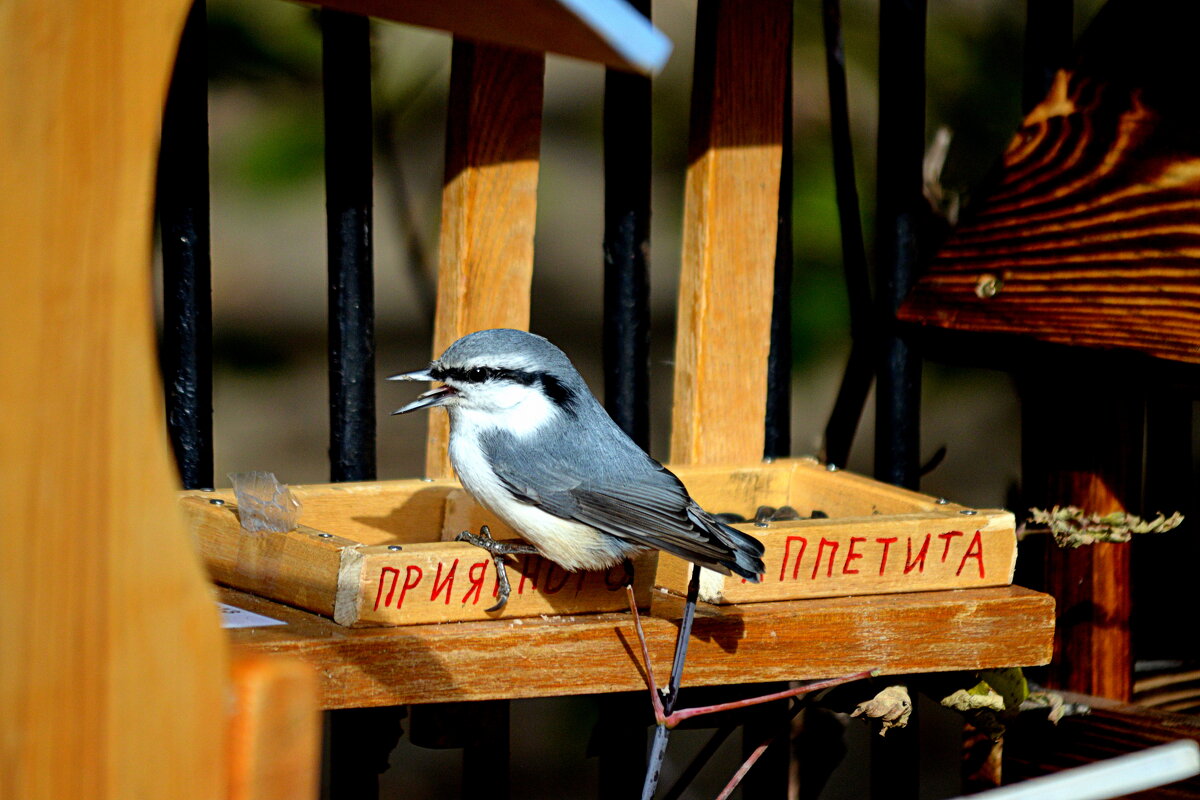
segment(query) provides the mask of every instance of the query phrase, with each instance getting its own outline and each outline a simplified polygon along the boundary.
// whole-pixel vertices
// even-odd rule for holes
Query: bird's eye
[[[467,374],[469,380],[473,382],[482,382],[487,380],[490,376],[491,371],[484,367],[476,367],[469,370]]]

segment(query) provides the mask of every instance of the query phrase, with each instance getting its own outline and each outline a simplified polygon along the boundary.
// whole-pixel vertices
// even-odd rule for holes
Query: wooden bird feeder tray
[[[180,502],[212,577],[221,583],[328,617],[345,626],[394,625],[614,611],[627,607],[623,566],[603,572],[572,573],[536,556],[521,557],[508,568],[513,591],[506,609],[488,614],[498,586],[491,558],[475,546],[451,541],[458,532],[488,524],[497,539],[517,538],[514,532],[476,504],[455,480],[405,480],[291,487],[303,505],[300,526],[288,533],[250,533],[241,528],[231,491],[182,493]],[[764,529],[751,522],[734,525],[764,542],[766,571],[759,585],[706,570],[702,575],[701,600],[718,604],[1010,585],[1017,550],[1011,512],[971,509],[841,471],[830,471],[810,458],[736,467],[692,466],[675,470],[699,503],[711,511],[736,513],[752,520],[759,505],[794,507],[804,516],[819,510],[829,518],[772,522]],[[636,596],[643,607],[651,605],[651,597],[684,593],[691,570],[687,561],[652,551],[634,561]]]

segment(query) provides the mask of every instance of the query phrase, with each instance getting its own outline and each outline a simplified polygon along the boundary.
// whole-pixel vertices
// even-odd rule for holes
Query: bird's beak
[[[445,399],[455,394],[455,390],[448,386],[441,386],[423,393],[415,400],[407,405],[392,412],[392,415],[402,414],[428,407],[442,405]],[[402,373],[388,377],[387,380],[408,381],[434,381],[427,368],[406,373]]]
[[[432,381],[434,380],[429,371],[429,367],[409,372],[396,374],[388,377],[387,380],[392,381]]]

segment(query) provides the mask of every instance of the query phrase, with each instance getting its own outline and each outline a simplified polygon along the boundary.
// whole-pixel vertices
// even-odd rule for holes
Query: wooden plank
[[[615,611],[629,607],[624,586],[628,578],[622,564],[607,570],[570,573],[540,556],[526,555],[512,562],[506,569],[513,591],[503,611],[488,612],[499,592],[495,566],[488,554],[471,544],[441,542],[409,545],[399,552],[380,547],[347,550],[338,577],[337,605],[332,616],[340,624],[350,626],[379,625],[403,625]],[[635,591],[639,604],[649,606],[649,590],[654,578],[657,553],[645,553],[634,559]]]
[[[319,687],[314,670],[299,661],[249,654],[234,659],[232,670],[233,711],[228,740],[228,800],[315,800],[319,796],[322,720],[317,702]]]
[[[682,268],[679,293],[671,457],[674,463],[750,463],[762,457],[781,156],[791,3],[780,0],[706,0],[700,4],[692,104],[690,161],[686,180]]]
[[[295,656],[313,666],[321,678],[325,708],[601,693],[643,689],[640,671],[632,655],[638,647],[628,612],[386,628],[345,628],[323,618],[231,590],[221,590],[223,601],[286,621],[287,625],[229,631],[235,651]],[[965,591],[927,592],[862,598],[815,599],[717,608],[701,605],[683,679],[688,686],[815,678],[873,668],[896,674],[1045,663],[1050,658],[1054,602],[1048,597],[1016,586]],[[681,604],[658,603],[658,616],[643,618],[656,674],[665,675],[671,661]]]
[[[198,543],[210,576],[214,581],[240,587],[318,613],[333,616],[335,607],[336,579],[344,550],[359,544],[339,537],[323,538],[322,531],[303,525],[287,533],[247,532],[241,529],[233,503],[214,505],[201,498],[184,496],[180,502],[189,533]]]
[[[5,516],[0,545],[11,557],[0,562],[0,608],[4,631],[0,648],[1,740],[0,795],[15,800],[42,798],[214,798],[224,794],[228,650],[199,560],[179,521],[173,491],[178,485],[165,436],[151,302],[152,190],[163,104],[176,44],[191,2],[134,0],[13,1],[0,14],[0,63],[11,78],[0,85],[5,192],[0,197],[0,248],[5,289],[0,296],[0,494]]]
[[[892,514],[946,512],[958,513],[967,509],[963,506],[938,499],[850,472],[830,469],[812,459],[796,459],[789,502],[804,516],[815,510],[823,512],[832,518],[867,516],[877,514]]]
[[[289,490],[302,504],[300,520],[308,527],[368,545],[435,541],[439,539],[443,524],[442,514],[448,495],[463,491],[456,479],[352,482],[322,484],[288,485]],[[180,496],[204,502],[216,499],[228,504],[235,504],[235,496],[231,489],[222,489],[214,492],[185,492]]]
[[[663,68],[672,48],[670,40],[622,0],[506,0],[502,14],[490,0],[320,0],[319,5],[369,16],[444,30],[466,39],[534,51],[546,51],[602,63],[618,69],[654,74]]]
[[[706,569],[701,571],[700,600],[716,604],[761,602],[773,600],[1001,586],[1011,583],[1017,556],[1013,514],[995,510],[967,517],[950,514],[912,514],[770,523],[768,528],[757,528],[751,524],[734,526],[763,542],[765,571],[759,584]],[[692,565],[682,559],[664,554],[659,560],[655,584],[680,596],[686,595]]]
[[[999,181],[955,229],[900,310],[901,319],[947,329],[995,333],[1017,333],[1044,341],[1092,347],[1129,349],[1172,360],[1200,363],[1200,224],[1200,150],[1193,136],[1178,134],[1186,122],[1149,103],[1150,92],[1096,79],[1083,72],[1060,71],[1047,98],[1030,112],[1004,155]]]
[[[1135,391],[1116,396],[1099,395],[1082,404],[1036,390],[1022,393],[1022,480],[1023,504],[1046,509],[1054,504],[1079,506],[1088,514],[1137,509],[1140,499],[1145,400]],[[1054,595],[1059,605],[1055,660],[1047,678],[1047,685],[1127,701],[1132,690],[1130,543],[1103,543],[1069,550],[1047,545],[1045,560],[1045,590]]]
[[[447,124],[446,166],[439,251],[438,289],[433,358],[464,334],[495,327],[528,328],[540,143],[544,64],[542,55],[460,40],[454,42]],[[452,472],[447,454],[448,420],[445,413],[431,413],[425,472],[430,478],[448,477]]]

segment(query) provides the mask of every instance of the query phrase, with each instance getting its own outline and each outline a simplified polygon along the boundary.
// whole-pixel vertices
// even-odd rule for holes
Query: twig
[[[626,586],[628,599],[642,653],[643,661],[645,665],[645,681],[650,692],[652,705],[657,723],[661,724],[666,717],[661,699],[653,675],[648,646],[642,626],[633,588],[630,584]]]
[[[796,688],[751,698],[676,711],[673,707],[678,697],[698,597],[700,568],[693,566],[684,612],[676,642],[675,653],[670,680],[666,692],[660,692],[653,675],[648,644],[645,636],[632,587],[627,585],[627,595],[645,666],[645,681],[650,694],[656,722],[656,728],[642,794],[642,800],[651,800],[656,790],[671,730],[685,720],[696,716],[746,707],[796,696],[876,675],[880,670],[870,670],[807,684]],[[762,754],[770,742],[766,742],[754,751],[720,797],[727,797]]]
[[[811,683],[796,688],[751,698],[712,705],[685,709],[668,714],[662,724],[672,728],[684,721],[696,716],[728,710],[749,707],[755,705],[800,695],[877,675],[880,670],[868,670],[844,676]]]
[[[678,695],[699,592],[700,566],[693,565],[684,612],[677,638],[671,677],[665,695],[661,700],[661,707],[665,717],[659,717],[656,709],[656,727],[648,764],[641,800],[651,800],[656,790],[666,752],[669,735],[673,727],[665,724],[665,720],[669,718]],[[653,688],[651,692],[657,696],[657,692]]]
[[[726,800],[757,761],[775,740],[772,736],[759,745],[739,768],[728,783],[717,797],[716,800]]]

